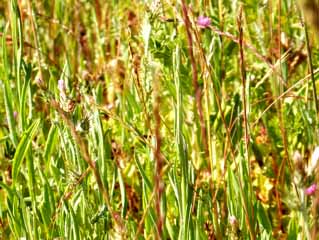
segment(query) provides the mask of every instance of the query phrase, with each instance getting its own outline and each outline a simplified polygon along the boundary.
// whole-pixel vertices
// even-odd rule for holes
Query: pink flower
[[[64,80],[60,79],[59,81],[58,79],[58,89],[60,93],[60,97],[63,99],[64,98],[66,98],[66,88]]]
[[[59,80],[58,81],[58,88],[60,92],[65,92],[65,84],[63,80],[61,79]]]
[[[236,217],[232,215],[232,216],[229,217],[229,221],[231,225],[234,225],[238,222],[237,221]]]
[[[197,20],[197,23],[200,28],[206,28],[210,26],[211,22],[210,18],[205,16],[199,16]]]
[[[316,192],[317,188],[317,184],[315,183],[313,184],[306,189],[305,190],[305,194],[309,196],[314,194]]]

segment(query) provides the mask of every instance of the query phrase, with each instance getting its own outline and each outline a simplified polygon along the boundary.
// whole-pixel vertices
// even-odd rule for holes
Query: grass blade
[[[32,142],[34,136],[38,128],[40,123],[40,119],[39,119],[35,121],[34,121],[28,129],[24,132],[20,141],[17,147],[14,157],[12,167],[12,179],[14,185],[17,181],[18,174],[24,157],[25,157],[28,150]]]

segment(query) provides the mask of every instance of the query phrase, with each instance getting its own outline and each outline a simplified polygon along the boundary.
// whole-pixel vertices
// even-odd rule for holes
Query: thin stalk
[[[285,175],[283,171],[284,171],[286,164],[287,160],[289,163],[288,144],[287,145],[286,131],[284,125],[283,113],[282,108],[282,98],[278,103],[278,116],[281,134],[284,147],[285,155],[280,165],[278,173],[276,178],[275,195],[276,200],[278,209],[278,223],[279,221],[278,230],[279,232],[282,228],[282,204],[280,190],[283,184]],[[279,41],[278,45],[279,59],[280,59],[281,59],[281,43],[280,39],[281,35],[281,0],[279,0],[278,5],[278,10],[279,14],[278,18],[278,37]],[[279,94],[276,93],[276,96],[282,94],[283,90],[284,90],[283,85],[280,81],[277,81],[279,85]],[[282,61],[280,60],[279,65],[279,73],[281,77],[282,75]]]
[[[193,79],[192,82],[195,94],[195,98],[196,102],[197,112],[199,119],[201,130],[201,132],[204,148],[205,153],[207,158],[209,159],[209,153],[207,140],[206,131],[206,127],[204,118],[203,114],[203,110],[201,100],[201,89],[198,83],[198,76],[197,67],[194,55],[193,48],[194,47],[193,40],[191,32],[191,23],[188,14],[188,12],[186,4],[184,0],[182,0],[182,4],[183,18],[185,25],[187,36],[189,46],[188,47],[189,55],[191,63],[192,69],[192,75]],[[210,169],[210,163],[211,165],[210,161],[208,164],[208,168]]]
[[[318,217],[319,201],[319,191],[316,191],[315,197],[314,197],[312,205],[312,213],[314,221],[311,231],[311,238],[308,239],[318,239],[318,229],[319,231],[318,224]],[[319,175],[317,170],[316,172],[316,180],[317,184],[319,180]],[[307,213],[303,215],[306,217],[309,215]],[[308,225],[306,222],[306,226],[308,229]],[[318,171],[318,168],[317,169]]]
[[[33,9],[33,4],[32,0],[28,0],[29,15],[31,24],[32,32],[33,32],[35,48],[37,53],[37,58],[39,73],[40,80],[38,82],[40,85],[44,84],[44,82],[41,64],[41,60],[42,56],[41,57],[41,52],[37,30],[36,20],[34,16],[35,15]]]
[[[225,128],[226,132],[226,137],[224,149],[229,149],[235,164],[235,169],[238,170],[238,163],[236,162],[235,151],[231,141],[230,129],[227,125],[224,114],[222,110],[220,97],[215,88],[213,86],[213,90],[217,105],[221,115],[221,119]],[[224,154],[224,158],[225,166],[223,174],[217,181],[215,193],[212,193],[212,202],[215,203],[219,187],[223,181],[227,170],[227,154]],[[243,206],[246,218],[247,220],[248,214],[247,202],[243,196],[244,191],[243,190],[243,186],[241,178],[239,178],[239,183],[240,191],[242,195]],[[219,35],[227,37],[234,41],[234,42],[239,43],[239,40],[234,36],[228,33],[221,32],[213,27],[210,28]],[[207,63],[205,55],[203,48],[199,47],[202,56],[206,65],[207,69],[209,69],[208,73],[211,79],[212,78],[211,69]],[[223,238],[219,236],[220,230],[218,224],[215,224],[216,229],[215,231],[217,239]],[[213,210],[215,221],[218,221],[218,215],[215,207]],[[199,34],[195,31],[195,35],[197,43],[200,46]],[[247,44],[243,41],[243,45],[251,49],[255,48]],[[259,56],[258,52],[256,56]],[[263,57],[260,55],[262,60]]]
[[[23,52],[23,43],[22,24],[21,20],[20,9],[17,0],[12,0],[11,3],[11,10],[10,8],[11,17],[12,41],[14,49],[14,64],[16,77],[16,81],[18,93],[18,98],[20,102],[20,99],[22,90],[21,73],[22,56]]]
[[[63,120],[69,128],[74,139],[78,146],[80,151],[83,158],[87,163],[93,172],[99,189],[101,193],[109,212],[110,212],[115,222],[120,228],[122,233],[124,233],[124,228],[123,221],[118,213],[117,213],[112,209],[110,199],[108,193],[103,184],[99,171],[96,167],[95,163],[91,158],[89,154],[87,145],[85,143],[81,137],[77,132],[75,126],[66,114],[61,108],[59,105],[59,103],[54,100],[51,100],[51,105],[59,114]]]
[[[311,78],[313,89],[313,93],[315,104],[317,116],[318,116],[319,110],[318,100],[317,95],[316,87],[314,75],[313,64],[312,58],[311,49],[309,41],[308,31],[307,29],[307,25],[304,21],[303,23],[304,31],[305,32],[306,44],[307,49],[308,63],[311,76]]]
[[[240,8],[239,15],[237,21],[239,32],[239,44],[238,42],[239,47],[239,51],[240,57],[239,55],[240,71],[242,83],[242,89],[243,109],[243,119],[244,125],[245,139],[245,143],[246,157],[249,163],[249,176],[250,174],[250,170],[249,151],[248,152],[249,146],[249,139],[248,126],[247,115],[246,88],[246,75],[245,64],[243,48],[243,30],[241,22],[242,20],[242,8]]]
[[[138,240],[141,233],[143,229],[143,224],[152,205],[152,201],[155,196],[155,191],[153,191],[150,197],[148,204],[144,210],[141,220],[139,222],[136,233],[135,234],[134,240]]]
[[[128,44],[129,48],[129,52],[131,56],[134,75],[134,82],[137,92],[137,94],[142,104],[144,115],[143,113],[145,120],[145,127],[146,129],[150,129],[150,124],[149,115],[147,111],[146,96],[145,97],[146,94],[143,89],[141,81],[140,72],[139,74],[140,68],[140,58],[137,52],[132,45],[130,41],[129,42]]]
[[[305,35],[306,40],[306,44],[308,60],[308,64],[311,77],[312,84],[313,88],[313,92],[315,103],[316,110],[317,116],[318,118],[319,109],[317,93],[316,88],[314,76],[313,64],[311,52],[311,48],[310,46],[308,33],[307,24],[304,20],[304,18],[302,14],[302,11],[298,8],[298,4],[297,7],[299,11],[299,15],[300,21],[303,27]],[[310,13],[308,12],[306,11],[306,13]],[[307,10],[309,10],[308,8]]]
[[[265,108],[251,126],[254,127],[255,127],[263,116],[268,111],[280,100],[287,96],[289,92],[290,92],[298,86],[303,82],[311,78],[311,74],[308,74],[303,78],[299,80],[291,86],[281,94],[270,104]],[[319,72],[319,68],[315,70],[314,71],[314,75],[318,74]]]
[[[251,177],[251,165],[249,157],[249,142],[248,127],[247,116],[246,95],[246,74],[244,57],[243,46],[243,38],[242,17],[242,7],[241,5],[239,12],[238,19],[237,17],[237,22],[239,33],[239,41],[238,43],[239,47],[239,51],[240,57],[239,55],[240,65],[240,70],[242,82],[242,92],[243,110],[244,110],[243,114],[243,118],[245,134],[245,145],[246,157],[248,164],[248,172],[249,178],[250,188],[252,188]],[[247,223],[251,239],[256,239],[256,234],[253,226],[252,225],[248,215],[247,209],[246,210],[246,223]],[[252,209],[252,221],[254,216],[253,209],[252,207]],[[246,201],[244,197],[243,198],[244,203]],[[244,206],[247,208],[247,203]]]
[[[81,184],[86,177],[91,171],[90,165],[79,177],[75,182],[69,185],[66,189],[64,193],[60,199],[58,204],[55,210],[55,212],[52,216],[51,221],[49,230],[50,229],[53,227],[58,215],[58,211],[61,209],[63,202],[71,198],[71,197],[74,192],[75,188]]]
[[[161,210],[161,205],[162,197],[164,190],[164,183],[162,179],[162,171],[164,164],[163,159],[161,155],[161,138],[160,134],[161,126],[161,119],[159,111],[160,109],[160,99],[158,86],[160,79],[155,77],[154,82],[154,102],[153,113],[155,120],[155,135],[156,145],[154,151],[154,156],[156,163],[155,179],[155,183],[154,188],[156,193],[155,202],[155,206],[157,217],[157,232],[156,239],[162,239],[163,230],[164,222],[164,218],[163,214]]]
[[[19,142],[18,139],[18,135],[16,125],[15,118],[14,120],[13,99],[12,92],[10,87],[9,78],[9,68],[7,56],[6,35],[9,25],[7,25],[3,34],[2,39],[2,58],[4,78],[3,95],[4,93],[4,101],[6,112],[6,113],[10,135],[11,140],[16,148]]]
[[[176,95],[175,117],[176,115],[175,124],[175,131],[176,149],[178,156],[179,163],[176,162],[175,166],[180,166],[181,172],[180,188],[180,192],[181,198],[179,207],[180,215],[180,222],[181,226],[180,231],[180,237],[185,233],[187,228],[186,223],[187,215],[187,200],[189,196],[189,190],[188,192],[189,187],[188,182],[188,160],[186,155],[185,157],[184,141],[182,133],[183,125],[183,106],[182,102],[183,98],[183,93],[179,76],[180,70],[180,46],[177,44],[173,60],[174,68],[174,75]],[[177,175],[177,167],[174,167],[174,174]]]

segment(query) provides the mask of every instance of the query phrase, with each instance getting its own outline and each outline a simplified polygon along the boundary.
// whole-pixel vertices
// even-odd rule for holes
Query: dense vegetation
[[[318,239],[319,198],[317,164],[319,158],[318,137],[318,105],[316,87],[319,69],[318,15],[312,14],[318,9],[319,1],[271,0],[260,1],[214,0],[144,0],[77,0],[9,0],[0,2],[0,105],[0,210],[0,239],[288,239]]]

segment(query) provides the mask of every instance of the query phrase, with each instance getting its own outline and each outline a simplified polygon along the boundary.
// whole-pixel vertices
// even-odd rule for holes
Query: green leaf
[[[7,25],[3,34],[2,41],[2,59],[3,63],[4,83],[3,91],[4,89],[4,98],[6,113],[9,128],[11,140],[15,147],[17,146],[18,142],[18,137],[16,129],[16,125],[13,112],[14,112],[12,104],[13,104],[13,96],[12,91],[10,87],[9,80],[9,67],[7,57],[6,37],[6,33],[9,26],[10,25]]]
[[[44,158],[47,164],[49,161],[49,159],[52,152],[56,144],[57,140],[57,127],[54,125],[52,125],[49,132],[47,140],[45,145],[44,154]]]
[[[272,227],[269,219],[265,210],[260,202],[258,202],[257,205],[257,215],[258,221],[267,232],[270,233],[272,231]]]
[[[12,175],[13,185],[17,180],[17,178],[22,161],[26,154],[29,148],[33,138],[38,128],[40,121],[38,118],[25,132],[24,132],[20,141],[18,145],[14,156],[13,163],[12,171]]]

